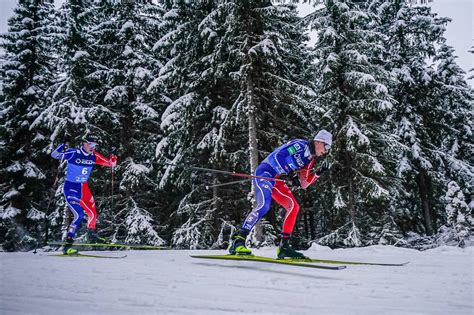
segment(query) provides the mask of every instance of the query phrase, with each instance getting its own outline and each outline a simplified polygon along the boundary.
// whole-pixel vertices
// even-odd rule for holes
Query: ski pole
[[[114,205],[114,166],[111,166],[111,211],[113,211]],[[117,148],[113,147],[111,149],[112,154],[115,154]]]
[[[240,173],[227,171],[212,169],[200,167],[187,166],[189,167],[169,163],[165,163],[165,165],[174,166],[176,167],[187,168],[194,170],[207,172],[211,172],[229,175],[239,177],[243,177],[252,179],[257,178],[255,179],[260,179],[273,181],[282,182],[286,183],[286,181],[282,179],[273,178],[247,174],[245,173]]]
[[[210,188],[219,187],[235,184],[246,182],[254,179],[252,178],[248,179],[247,179],[235,181],[223,183],[208,186],[208,185],[205,186],[206,190],[209,190]]]
[[[113,190],[114,188],[114,166],[112,166],[111,169],[111,211],[113,211],[114,205],[114,200],[113,202],[114,194]]]

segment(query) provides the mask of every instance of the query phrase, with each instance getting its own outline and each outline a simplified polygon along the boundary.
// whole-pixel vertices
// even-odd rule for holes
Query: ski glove
[[[115,167],[117,164],[117,156],[112,154],[110,157],[110,163],[111,167]]]
[[[292,175],[294,176],[289,177],[289,181],[293,187],[301,187],[301,183],[299,179],[297,174]]]
[[[320,166],[322,167],[318,167],[315,171],[315,173],[318,177],[322,175],[321,174],[327,170],[328,170],[328,168],[324,166]]]

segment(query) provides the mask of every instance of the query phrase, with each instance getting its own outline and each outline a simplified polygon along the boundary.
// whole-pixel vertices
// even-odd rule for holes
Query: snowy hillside
[[[364,248],[331,250],[324,247],[312,248],[305,253],[312,258],[385,262],[411,262],[405,267],[351,266],[344,270],[336,271],[248,262],[195,260],[188,256],[192,253],[222,253],[222,251],[131,251],[125,259],[58,258],[29,253],[0,253],[0,314],[15,314],[202,314],[244,313],[289,314],[473,314],[473,248],[461,248],[443,247],[423,252],[386,246],[373,246]],[[260,255],[275,256],[274,248],[255,251]]]

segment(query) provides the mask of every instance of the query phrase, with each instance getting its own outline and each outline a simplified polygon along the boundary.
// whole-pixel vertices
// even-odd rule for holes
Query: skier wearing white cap
[[[255,175],[261,177],[278,179],[281,175],[290,175],[294,172],[297,172],[297,179],[292,182],[304,189],[316,181],[325,169],[318,167],[312,175],[311,171],[315,163],[314,156],[320,157],[328,153],[332,144],[332,134],[325,130],[320,130],[312,140],[295,139],[277,148],[262,161],[256,170]],[[232,236],[232,243],[229,249],[229,253],[237,255],[250,255],[251,251],[245,246],[246,237],[259,220],[267,213],[270,208],[272,198],[287,210],[283,226],[280,245],[278,249],[278,258],[304,258],[304,255],[292,249],[289,245],[289,239],[292,233],[298,212],[300,208],[294,196],[284,181],[257,178],[253,180],[256,188],[256,201],[257,205],[247,217],[241,227]]]

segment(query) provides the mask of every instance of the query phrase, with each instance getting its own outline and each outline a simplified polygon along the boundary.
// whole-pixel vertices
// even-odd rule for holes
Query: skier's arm
[[[74,154],[74,149],[70,149],[64,152],[64,148],[67,146],[64,144],[60,144],[51,154],[51,155],[54,159],[63,160],[67,160],[71,159]]]
[[[299,170],[298,175],[299,180],[302,188],[305,189],[315,182],[319,177],[319,175],[315,173],[314,174],[310,174],[313,166],[314,164],[314,159],[312,159],[310,163],[304,167]]]
[[[103,166],[113,167],[116,166],[117,162],[117,157],[114,155],[110,155],[112,156],[108,159],[99,153],[98,152],[94,152],[96,159],[96,164]]]

